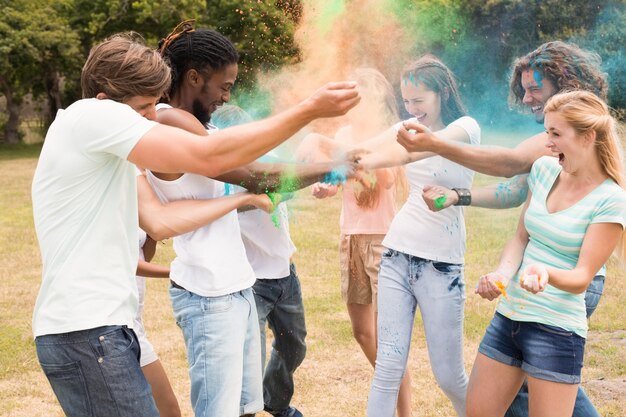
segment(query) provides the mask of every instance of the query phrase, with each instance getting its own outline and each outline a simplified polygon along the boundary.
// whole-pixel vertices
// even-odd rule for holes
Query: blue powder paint
[[[537,84],[537,85],[540,89],[543,88],[542,79],[542,75],[540,71],[536,69],[533,72],[533,77]]]
[[[224,186],[224,196],[228,196],[232,194],[234,194],[233,186],[231,184],[227,183],[225,183]]]
[[[347,171],[345,167],[338,167],[326,174],[321,182],[328,184],[334,185],[343,184],[348,180],[346,175]]]

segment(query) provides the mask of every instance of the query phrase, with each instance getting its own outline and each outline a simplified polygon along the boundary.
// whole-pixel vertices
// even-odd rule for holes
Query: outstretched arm
[[[304,164],[266,163],[254,162],[245,166],[216,177],[217,180],[241,186],[253,192],[258,193],[271,191],[286,192],[291,192],[308,186],[324,179],[325,175],[339,166],[347,175],[354,171],[353,163],[347,166],[345,162],[332,162],[308,163]]]
[[[171,202],[165,204],[160,201],[150,186],[144,175],[138,175],[137,180],[139,219],[140,226],[149,236],[158,241],[195,230],[215,220],[240,207],[251,205],[269,212],[274,208],[270,198],[264,194],[258,195],[247,193],[240,193],[230,196],[206,200],[183,200]]]
[[[398,143],[396,139],[398,132],[396,127],[393,126],[363,143],[359,144],[359,147],[367,152],[362,157],[360,164],[366,169],[386,168],[404,165],[419,160],[427,158],[436,154],[429,152],[418,152],[410,153]],[[451,132],[449,131],[443,135],[447,138],[457,138],[457,134],[449,136]],[[451,131],[463,130],[455,127]],[[443,134],[445,129],[436,133]],[[460,134],[459,131],[454,133]]]
[[[398,143],[410,152],[433,152],[447,159],[481,173],[494,176],[508,177],[529,172],[533,162],[542,156],[551,154],[545,145],[547,141],[546,134],[542,132],[527,139],[514,148],[507,148],[499,146],[480,146],[474,145],[470,146],[461,143],[441,140],[436,133],[420,132],[413,134],[408,132],[407,129],[412,129],[417,126],[407,122],[406,127],[402,127],[398,134]]]
[[[286,140],[311,121],[317,118],[335,116],[344,114],[358,103],[360,98],[353,82],[329,83],[299,104],[279,114],[267,119],[222,130],[208,138],[192,134],[183,130],[163,125],[158,125],[149,130],[139,141],[127,157],[129,161],[153,171],[167,173],[178,173],[189,172],[214,177],[251,162]]]
[[[527,174],[523,174],[514,177],[510,179],[496,184],[471,189],[471,206],[495,209],[504,209],[517,207],[524,203],[528,193]],[[441,186],[424,186],[423,198],[431,211],[438,211],[451,206],[457,204],[459,200],[459,196],[454,190]]]

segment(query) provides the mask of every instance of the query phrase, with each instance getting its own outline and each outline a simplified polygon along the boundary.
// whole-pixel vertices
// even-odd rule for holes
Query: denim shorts
[[[479,348],[479,352],[492,359],[510,366],[519,367],[526,373],[535,378],[555,382],[569,384],[578,384],[581,380],[585,339],[573,332],[557,327],[534,322],[522,322],[514,321],[496,312],[487,329]]]

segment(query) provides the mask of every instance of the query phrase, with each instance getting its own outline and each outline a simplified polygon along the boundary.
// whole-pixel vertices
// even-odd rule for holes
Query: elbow
[[[494,176],[499,176],[509,178],[511,178],[517,175],[525,174],[529,172],[532,166],[532,162],[529,163],[525,161],[511,161],[498,168],[500,172],[495,174]]]
[[[149,236],[154,240],[158,242],[167,239],[171,237],[167,230],[164,229],[166,228],[160,227],[142,227],[142,228],[146,233]]]
[[[145,231],[147,235],[151,237],[154,240],[158,242],[172,237],[172,231],[168,228],[161,222],[148,220],[144,222],[140,221],[140,225],[141,229]],[[159,214],[154,214],[149,217],[154,218],[158,218]]]

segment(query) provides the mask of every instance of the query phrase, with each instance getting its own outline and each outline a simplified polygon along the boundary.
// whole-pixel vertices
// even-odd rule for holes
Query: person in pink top
[[[378,274],[383,247],[382,242],[397,211],[396,200],[396,185],[401,184],[404,178],[402,168],[382,168],[368,172],[360,171],[355,178],[350,180],[343,185],[342,208],[340,219],[340,255],[341,293],[350,317],[353,335],[370,363],[375,366],[377,344],[376,325]],[[343,145],[358,147],[360,143],[385,130],[399,120],[398,111],[392,87],[388,81],[379,71],[369,68],[357,69],[353,78],[357,80],[362,98],[361,103],[352,111],[348,113],[349,125],[342,128],[335,134],[335,139]],[[410,377],[407,371],[400,390],[397,409],[399,417],[410,416]],[[318,198],[335,196],[339,186],[316,182],[313,186],[313,195]]]

